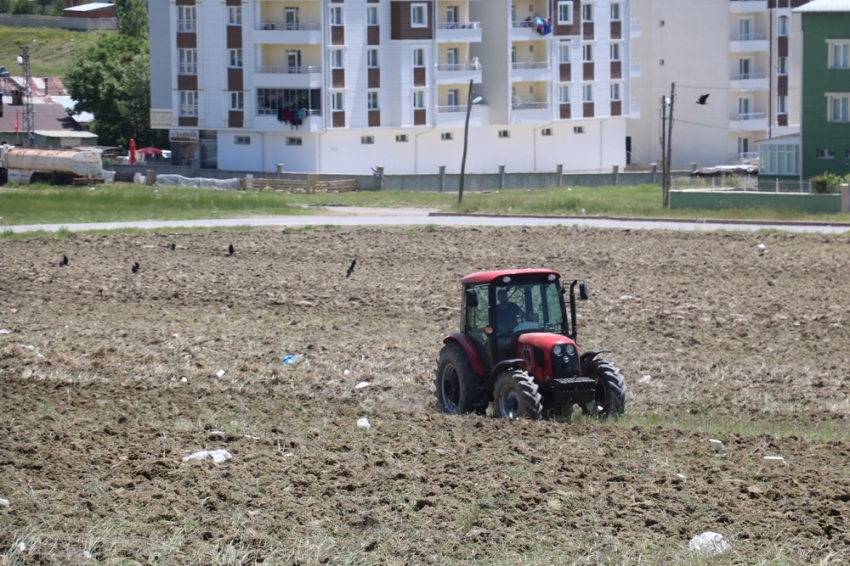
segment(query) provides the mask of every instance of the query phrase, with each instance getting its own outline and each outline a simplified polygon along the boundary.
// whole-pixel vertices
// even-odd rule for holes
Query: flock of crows
[[[356,263],[356,259],[353,260],[346,273],[346,279],[350,278],[354,271]],[[62,258],[59,263],[59,268],[65,267],[69,265],[69,261],[68,256],[63,254]],[[131,273],[138,273],[140,269],[140,264],[135,261],[131,268]],[[226,257],[230,257],[234,256],[235,252],[234,246],[230,243]],[[172,251],[176,250],[176,244],[172,243],[167,247]]]

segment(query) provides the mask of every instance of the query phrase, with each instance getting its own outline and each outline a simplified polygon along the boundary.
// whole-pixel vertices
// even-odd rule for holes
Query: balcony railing
[[[189,117],[191,118],[198,117],[198,105],[179,105],[179,117]]]
[[[256,30],[267,30],[290,31],[316,31],[321,30],[321,23],[315,23],[297,22],[293,23],[289,22],[262,22],[256,26]]]
[[[528,69],[549,69],[549,61],[532,61],[530,62],[518,62],[512,63],[512,68],[517,70]]]
[[[316,74],[321,73],[321,66],[260,66],[256,69],[258,73],[280,74]]]
[[[445,29],[449,30],[462,29],[480,29],[480,22],[437,22],[437,29]]]
[[[767,73],[734,73],[730,75],[730,80],[737,81],[748,80],[767,79]],[[741,1],[751,1],[749,0],[738,0]]]
[[[461,71],[480,70],[481,68],[480,63],[474,63],[470,64],[466,63],[459,64],[455,63],[445,63],[437,65],[437,71]]]
[[[731,41],[762,41],[768,39],[767,34],[763,33],[749,33],[743,34],[739,33],[735,33],[731,35]]]
[[[743,162],[752,161],[758,160],[760,156],[759,152],[740,152],[738,155],[738,159]],[[738,0],[741,1],[746,1],[744,0]]]
[[[760,120],[765,119],[767,113],[763,112],[754,112],[750,113],[734,113],[730,115],[730,120],[737,121],[741,121]]]
[[[178,67],[178,74],[183,75],[197,75],[197,63],[180,63]]]
[[[465,113],[468,106],[464,105],[438,106],[436,108],[437,113],[443,114],[446,113]],[[479,104],[473,104],[471,107],[471,112],[473,113],[482,111]]]
[[[196,31],[197,25],[195,20],[178,20],[178,32],[192,32]]]
[[[541,102],[522,102],[518,104],[513,106],[513,110],[530,110],[545,109],[549,108],[549,103],[545,101]]]

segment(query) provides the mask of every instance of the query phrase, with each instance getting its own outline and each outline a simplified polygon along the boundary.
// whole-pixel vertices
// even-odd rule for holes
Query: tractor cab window
[[[496,327],[498,335],[512,335],[524,332],[548,332],[561,333],[565,331],[563,313],[561,307],[559,289],[556,281],[548,282],[523,283],[501,286],[497,288]]]
[[[467,332],[477,343],[480,347],[479,350],[485,358],[485,365],[490,365],[490,335],[486,332],[489,325],[489,308],[490,304],[489,295],[489,284],[475,286],[470,289],[475,295],[477,302],[476,306],[470,305],[471,301],[467,300],[467,307],[465,315],[465,324]]]

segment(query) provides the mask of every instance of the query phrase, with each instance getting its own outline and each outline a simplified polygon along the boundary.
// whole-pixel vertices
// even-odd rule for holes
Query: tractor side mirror
[[[589,288],[586,282],[582,281],[579,285],[579,296],[580,300],[589,300]]]
[[[466,301],[467,307],[475,308],[479,306],[479,303],[477,295],[474,289],[468,288],[466,291]]]

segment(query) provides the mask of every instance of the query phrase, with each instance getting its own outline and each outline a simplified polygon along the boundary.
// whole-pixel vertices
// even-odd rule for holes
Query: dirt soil
[[[372,228],[93,236],[3,242],[0,246],[0,330],[0,375],[0,499],[0,564],[136,563],[211,564],[408,564],[703,563],[686,549],[692,536],[709,530],[724,534],[734,550],[713,563],[841,563],[850,560],[850,408],[848,382],[850,371],[850,244],[841,237],[575,229],[377,229]],[[432,375],[443,336],[459,327],[460,277],[473,270],[547,266],[590,282],[591,301],[579,303],[580,347],[607,348],[628,381],[627,417],[617,422],[504,421],[485,416],[453,417],[436,412]],[[198,450],[226,449],[233,458],[221,463],[181,460]],[[286,354],[305,354],[295,365],[280,363]],[[358,264],[350,280],[344,273],[354,257]],[[372,428],[356,427],[365,416]]]

